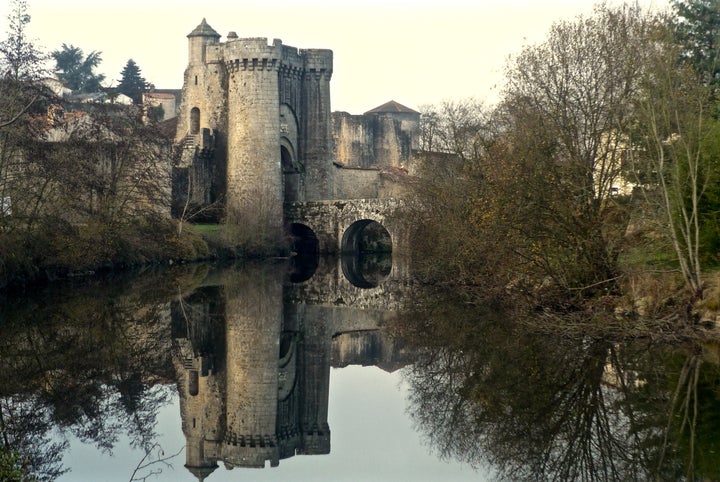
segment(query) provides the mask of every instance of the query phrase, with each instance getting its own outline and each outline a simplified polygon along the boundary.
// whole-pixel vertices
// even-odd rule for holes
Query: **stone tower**
[[[190,198],[197,205],[223,199],[225,221],[251,226],[275,228],[283,227],[283,202],[328,199],[333,196],[332,137],[329,84],[332,73],[332,51],[315,49],[301,50],[284,45],[277,38],[270,46],[265,38],[239,38],[233,31],[228,34],[225,42],[220,42],[220,35],[203,20],[188,36],[189,59],[184,78],[183,95],[176,139],[185,146],[181,168],[187,168],[192,186]],[[193,172],[214,172],[210,179],[192,179]],[[205,162],[211,168],[193,169],[194,165]]]

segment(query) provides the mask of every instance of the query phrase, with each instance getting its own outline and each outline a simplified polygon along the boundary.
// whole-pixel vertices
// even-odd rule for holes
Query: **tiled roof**
[[[144,95],[149,98],[162,99],[175,99],[175,95],[167,93],[149,92],[150,93],[145,93]]]
[[[384,104],[366,112],[364,114],[383,113],[408,113],[419,114],[419,112],[402,105],[392,100]]]
[[[219,34],[211,27],[207,23],[205,18],[203,18],[200,24],[189,34],[186,36],[189,37],[208,36],[213,37],[220,38],[220,34]]]

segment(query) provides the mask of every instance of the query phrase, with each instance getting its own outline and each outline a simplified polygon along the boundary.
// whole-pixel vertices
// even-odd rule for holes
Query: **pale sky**
[[[181,88],[187,59],[187,36],[204,18],[224,39],[229,31],[236,31],[240,37],[280,38],[284,44],[300,48],[326,48],[334,51],[334,70],[331,86],[331,109],[360,114],[392,99],[416,110],[420,105],[473,97],[489,103],[497,100],[503,79],[503,70],[508,56],[518,53],[523,45],[536,43],[542,40],[553,22],[591,12],[595,0],[413,0],[308,0],[245,0],[122,0],[27,0],[32,19],[29,25],[29,36],[48,52],[57,49],[64,43],[80,47],[84,52],[101,51],[103,60],[99,70],[107,76],[106,84],[119,82],[121,70],[129,58],[135,60],[147,81],[159,88]],[[4,39],[7,26],[8,1],[0,3],[0,30]],[[667,6],[667,0],[641,0],[639,4],[656,8]]]

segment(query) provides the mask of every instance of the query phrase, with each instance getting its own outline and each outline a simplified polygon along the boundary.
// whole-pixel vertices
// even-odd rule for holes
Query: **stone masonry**
[[[319,49],[301,50],[284,45],[277,39],[270,45],[265,38],[239,38],[233,31],[228,34],[225,42],[220,42],[220,35],[203,20],[189,35],[189,58],[184,77],[183,95],[176,139],[185,145],[180,167],[189,167],[202,151],[217,166],[214,170],[225,178],[215,181],[218,191],[211,198],[224,202],[226,222],[246,223],[249,217],[263,216],[273,228],[283,225],[283,204],[285,200],[318,200],[332,197],[332,178],[329,82],[332,74],[332,51]]]
[[[277,39],[269,45],[266,38],[240,38],[232,31],[224,39],[204,20],[188,35],[188,65],[186,69],[176,139],[183,151],[173,173],[173,214],[178,216],[187,211],[203,213],[195,220],[222,221],[260,230],[292,230],[290,226],[314,217],[317,202],[342,201],[343,212],[368,218],[344,219],[342,226],[316,222],[307,228],[334,230],[352,225],[356,221],[383,223],[397,206],[396,199],[403,197],[407,184],[408,165],[411,161],[419,122],[419,113],[392,100],[359,116],[330,111],[330,81],[333,69],[333,51],[322,49],[298,49],[284,45]],[[328,243],[321,243],[321,250],[329,253],[342,251],[343,232],[323,231],[314,233]],[[404,240],[396,228],[391,235],[394,251]],[[365,209],[369,199],[373,209]]]

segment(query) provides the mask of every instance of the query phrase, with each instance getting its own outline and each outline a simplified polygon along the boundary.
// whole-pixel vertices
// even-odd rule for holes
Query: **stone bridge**
[[[361,251],[361,242],[368,226],[374,225],[382,227],[388,239],[390,250],[393,254],[400,255],[408,252],[408,230],[403,220],[397,213],[403,202],[402,200],[389,198],[312,201],[285,203],[285,218],[292,234],[302,240],[317,240],[316,251],[320,254],[331,254],[354,253]]]

